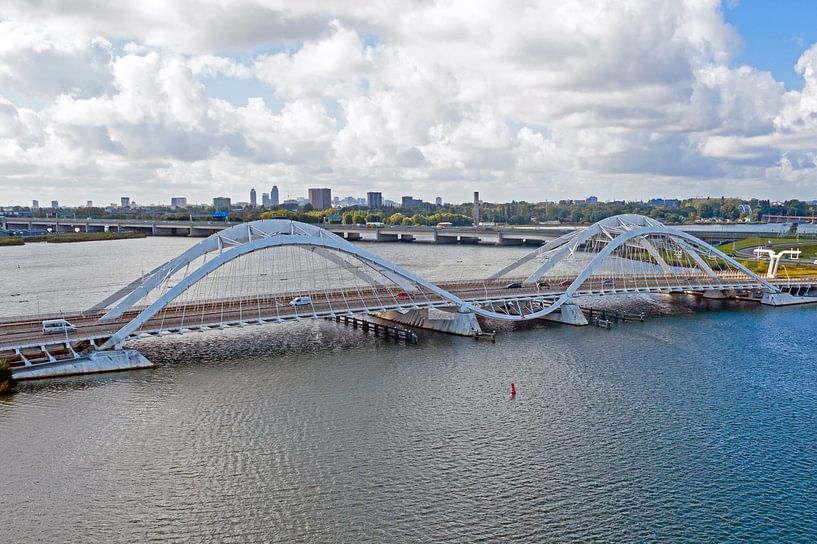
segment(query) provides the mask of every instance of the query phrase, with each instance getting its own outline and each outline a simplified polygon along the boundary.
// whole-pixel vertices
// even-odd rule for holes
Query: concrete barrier
[[[86,356],[68,360],[49,363],[43,363],[16,369],[12,372],[16,380],[26,380],[69,376],[114,371],[120,371],[154,367],[153,363],[136,350],[130,349],[123,350],[95,351]]]

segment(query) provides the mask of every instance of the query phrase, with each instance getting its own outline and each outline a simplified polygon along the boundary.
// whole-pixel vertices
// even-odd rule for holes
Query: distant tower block
[[[479,192],[474,191],[474,202],[473,219],[473,223],[475,227],[479,226],[480,219],[479,200]]]
[[[279,197],[279,190],[277,186],[273,185],[271,189],[269,197],[270,199],[270,206],[278,206],[280,202]]]
[[[381,192],[367,192],[367,204],[368,208],[373,210],[383,208],[383,200]]]
[[[250,191],[250,206],[255,207],[257,206],[257,195],[256,191],[253,187]]]
[[[309,202],[315,210],[321,210],[330,209],[332,205],[331,189],[327,188],[308,188]]]

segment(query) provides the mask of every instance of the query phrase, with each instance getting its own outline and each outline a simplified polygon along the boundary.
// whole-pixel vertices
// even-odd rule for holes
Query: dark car
[[[508,284],[503,288],[508,289],[518,289],[522,287],[522,286],[520,283],[516,282]]]
[[[573,282],[569,280],[566,280],[562,282],[558,285],[565,287],[570,286]]]
[[[415,297],[415,295],[411,293],[405,292],[400,292],[395,296],[399,299],[411,299]]]

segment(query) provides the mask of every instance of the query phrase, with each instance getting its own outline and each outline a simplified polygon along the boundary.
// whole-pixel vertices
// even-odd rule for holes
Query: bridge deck
[[[373,313],[387,310],[438,307],[451,307],[451,302],[430,291],[420,291],[412,297],[399,296],[393,288],[344,290],[309,293],[314,303],[303,306],[290,306],[289,301],[300,293],[277,294],[246,301],[224,300],[199,301],[195,305],[173,304],[146,322],[131,338],[147,334],[178,333],[224,326],[293,320],[341,315]],[[41,323],[44,318],[61,316],[27,316],[0,322],[0,352],[58,344],[73,344],[93,339],[108,338],[132,320],[143,308],[134,308],[117,319],[101,322],[104,311],[68,313],[63,316],[78,329],[67,334],[42,334]],[[585,296],[635,293],[663,293],[716,290],[756,290],[760,285],[734,277],[694,276],[680,279],[676,276],[645,276],[621,278],[592,278],[582,284],[575,295]],[[529,287],[508,288],[509,285],[522,283],[522,278],[494,281],[473,281],[441,282],[440,287],[468,302],[496,308],[506,304],[532,303],[548,305],[562,295],[573,278],[551,278]],[[810,279],[810,285],[817,286],[817,279]],[[809,284],[807,280],[800,280],[799,285]]]

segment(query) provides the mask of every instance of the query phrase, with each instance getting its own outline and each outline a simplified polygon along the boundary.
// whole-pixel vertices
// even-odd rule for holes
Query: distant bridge
[[[0,230],[49,231],[55,233],[94,232],[141,232],[157,236],[177,236],[206,237],[238,224],[221,221],[175,221],[124,219],[66,218],[36,218],[14,217],[0,217]]]
[[[63,335],[42,335],[39,317],[26,317],[0,322],[0,357],[10,363],[20,378],[146,366],[151,363],[122,345],[133,339],[260,324],[346,315],[372,315],[406,324],[465,335],[480,334],[478,318],[519,321],[542,318],[579,325],[586,323],[575,299],[638,293],[694,293],[713,298],[741,297],[773,305],[817,301],[817,279],[805,279],[794,285],[762,279],[733,259],[694,236],[642,216],[624,215],[608,218],[585,229],[562,234],[483,280],[429,281],[318,226],[285,220],[268,220],[234,225],[197,243],[177,257],[123,287],[87,311],[63,316],[78,328]]]
[[[369,227],[362,225],[325,224],[320,226],[350,241],[407,242],[420,242],[472,244],[483,243],[499,245],[541,245],[567,233],[586,228],[569,225],[522,227],[505,226],[451,227],[388,225],[380,227]],[[156,236],[206,237],[239,224],[221,221],[203,221],[75,218],[46,218],[0,217],[0,229],[38,231],[49,230],[54,233],[95,232],[141,232]],[[770,224],[718,224],[682,225],[676,228],[711,243],[757,237],[778,237],[787,235],[792,225],[783,223]],[[814,233],[803,234],[813,237]]]

